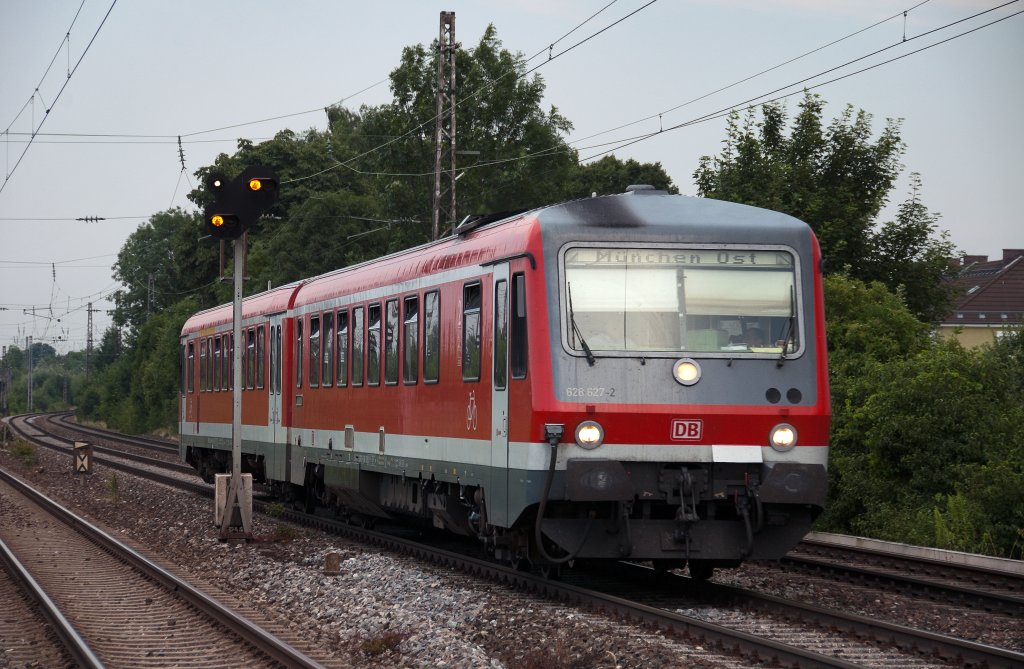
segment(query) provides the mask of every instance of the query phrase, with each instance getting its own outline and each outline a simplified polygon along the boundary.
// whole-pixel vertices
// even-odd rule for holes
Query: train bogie
[[[572,558],[651,559],[661,565],[690,563],[694,573],[750,558],[778,558],[804,534],[824,502],[829,410],[819,250],[808,227],[788,216],[744,206],[641,190],[627,194],[565,203],[478,226],[448,239],[281,288],[244,301],[243,427],[244,466],[268,483],[295,490],[308,506],[326,506],[361,523],[384,517],[412,517],[452,532],[479,537],[500,557],[552,565]],[[205,475],[224,468],[231,441],[227,364],[231,309],[224,307],[195,315],[182,330],[182,455]]]

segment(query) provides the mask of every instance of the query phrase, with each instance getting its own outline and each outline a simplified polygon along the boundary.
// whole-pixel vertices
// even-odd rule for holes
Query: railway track
[[[776,662],[786,666],[844,667],[863,666],[968,666],[1007,667],[1024,665],[1022,654],[841,613],[718,584],[697,584],[689,579],[670,575],[668,581],[659,580],[654,587],[656,595],[648,599],[643,593],[651,590],[651,570],[633,565],[621,565],[612,581],[595,575],[593,584],[585,581],[557,582],[449,551],[437,550],[414,541],[344,525],[333,520],[287,511],[288,519],[454,568],[539,595],[611,613],[626,619],[651,625],[705,646],[724,649],[751,662]],[[211,495],[211,487],[192,483],[185,487]],[[172,478],[160,482],[177,485]]]
[[[68,621],[62,629],[75,632],[60,634],[71,654],[81,666],[165,667],[186,665],[195,667],[280,666],[318,667],[322,666],[224,606],[6,472],[0,471],[0,490],[6,509],[0,531],[7,546],[36,585]]]
[[[898,544],[832,535],[816,535],[806,539],[780,563],[783,567],[806,573],[826,574],[831,578],[861,584],[879,586],[918,597],[1017,616],[1024,616],[1024,562],[907,546]]]

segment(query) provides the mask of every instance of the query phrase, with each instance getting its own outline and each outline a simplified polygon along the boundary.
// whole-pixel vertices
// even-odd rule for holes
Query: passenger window
[[[494,388],[500,390],[505,389],[507,382],[508,356],[508,327],[507,296],[508,288],[507,281],[501,280],[496,283],[495,288],[494,313],[494,342],[493,359],[494,363],[493,378]]]
[[[211,359],[212,365],[212,390],[216,391],[220,390],[222,356],[221,345],[221,336],[216,336],[213,340],[213,347]]]
[[[323,314],[323,344],[322,367],[322,385],[329,388],[332,384],[334,337],[334,316],[333,312],[327,312]]]
[[[415,384],[418,379],[418,365],[419,349],[418,345],[419,327],[418,296],[410,296],[405,298],[404,305],[403,334],[403,382],[407,384]]]
[[[252,390],[255,386],[255,369],[256,365],[255,342],[255,330],[250,328],[246,332],[247,341],[246,350],[246,359],[247,363],[246,372],[246,382],[245,389]]]
[[[364,322],[364,307],[358,307],[353,310],[352,317],[352,368],[351,373],[353,386],[362,386],[364,381],[364,360],[365,348],[363,324]]]
[[[194,393],[195,357],[194,342],[190,341],[187,346],[187,389],[188,393]]]
[[[256,329],[256,388],[263,389],[265,385],[265,363],[266,347],[265,340],[266,336],[265,327],[261,325]]]
[[[207,382],[207,369],[208,365],[207,360],[207,342],[205,339],[201,341],[200,348],[200,391],[203,392],[207,391],[208,387]]]
[[[302,317],[296,318],[296,356],[295,360],[296,388],[301,388],[303,384],[303,355],[304,351],[303,340],[304,335],[303,328],[304,321]]]
[[[348,311],[339,311],[337,317],[337,386],[342,387],[346,386],[348,382],[348,354],[349,344]]]
[[[272,374],[272,382],[275,394],[280,394],[282,389],[283,362],[282,357],[282,339],[281,324],[272,327],[273,333],[273,343],[276,353],[276,370]]]
[[[269,363],[270,383],[270,393],[275,394],[279,392],[279,380],[278,371],[280,368],[280,341],[276,333],[278,332],[278,326],[272,324],[270,330],[270,359]]]
[[[310,320],[309,337],[309,388],[315,388],[319,386],[320,374],[321,369],[320,364],[320,316],[311,316]]]
[[[233,333],[227,337],[227,343],[225,347],[227,351],[225,366],[226,366],[228,379],[227,384],[227,390],[234,390],[234,344]]]
[[[435,290],[424,294],[424,328],[423,377],[425,383],[436,383],[439,379],[440,355],[440,309],[439,292]]]
[[[481,341],[480,321],[481,315],[481,283],[476,283],[464,285],[463,296],[463,325],[462,348],[462,376],[464,381],[478,381],[480,377]]]
[[[398,383],[399,360],[399,336],[398,332],[399,320],[399,308],[397,299],[391,299],[386,301],[386,317],[384,337],[385,359],[385,384],[394,385]]]
[[[187,362],[186,353],[186,346],[183,344],[179,346],[179,394],[184,395],[186,391]]]
[[[380,384],[381,351],[381,304],[374,304],[368,306],[367,317],[367,385],[376,386]]]
[[[513,379],[524,379],[527,375],[527,319],[525,281],[525,276],[522,272],[512,276],[512,288],[510,310],[511,329],[510,336],[510,371]]]

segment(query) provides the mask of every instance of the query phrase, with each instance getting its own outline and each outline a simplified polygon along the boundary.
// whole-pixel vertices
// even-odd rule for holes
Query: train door
[[[493,283],[493,321],[491,349],[492,353],[492,383],[491,486],[487,491],[489,522],[501,526],[508,526],[508,439],[509,427],[508,373],[509,365],[508,355],[509,347],[509,268],[506,262],[494,266]]]
[[[282,425],[282,416],[281,405],[283,373],[282,338],[282,325],[283,313],[270,316],[269,344],[270,362],[268,425],[270,441],[275,444],[285,442],[286,435]]]

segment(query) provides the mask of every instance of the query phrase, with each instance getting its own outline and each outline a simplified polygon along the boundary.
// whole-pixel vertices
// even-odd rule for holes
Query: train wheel
[[[694,580],[703,581],[709,580],[713,576],[714,570],[714,566],[710,562],[701,560],[691,560],[689,563],[689,574]]]

